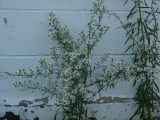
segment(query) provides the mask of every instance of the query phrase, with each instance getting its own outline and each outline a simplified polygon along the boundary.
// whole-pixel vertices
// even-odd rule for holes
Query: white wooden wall
[[[86,24],[89,19],[89,14],[92,4],[93,0],[0,0],[0,117],[4,116],[6,111],[11,111],[15,114],[21,116],[22,120],[28,119],[31,120],[37,116],[42,120],[52,120],[56,110],[56,106],[52,106],[55,99],[51,99],[46,95],[42,96],[40,92],[36,91],[33,94],[31,90],[26,91],[22,91],[13,87],[13,82],[16,81],[28,80],[25,78],[15,77],[10,75],[9,73],[13,73],[19,69],[26,68],[30,67],[33,68],[38,64],[38,59],[43,58],[49,59],[49,47],[54,44],[48,37],[48,31],[49,27],[48,22],[48,12],[53,11],[61,22],[62,25],[67,25],[71,30],[72,35],[76,37],[81,30],[86,28]],[[100,104],[89,105],[92,107],[90,109],[97,111],[96,116],[99,120],[128,120],[131,115],[133,114],[136,107],[134,102],[132,98],[134,97],[137,88],[132,88],[132,83],[120,82],[116,87],[116,88],[103,93],[103,97]],[[91,62],[94,63],[94,61],[98,60],[102,54],[109,52],[113,53],[112,57],[117,61],[122,59],[130,61],[130,57],[129,52],[127,54],[123,54],[127,46],[124,45],[125,39],[125,31],[121,29],[117,29],[118,26],[120,26],[119,21],[115,22],[112,16],[109,20],[107,16],[104,18],[106,19],[105,24],[110,27],[109,31],[95,49],[92,58]],[[128,14],[128,10],[132,7],[132,4],[128,4],[125,6],[123,6],[123,0],[106,0],[105,4],[108,9],[116,13],[120,16],[122,20],[125,20],[125,16]],[[38,78],[38,81],[44,81],[43,78]],[[25,107],[26,104],[29,107]]]

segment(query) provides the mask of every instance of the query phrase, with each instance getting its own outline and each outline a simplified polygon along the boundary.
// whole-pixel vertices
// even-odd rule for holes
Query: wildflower
[[[156,70],[155,74],[159,74],[159,72],[160,71]]]
[[[67,91],[68,89],[68,87],[66,86],[62,88],[64,89],[63,90]]]
[[[106,79],[103,77],[100,79],[103,81]]]
[[[75,99],[75,96],[71,95],[70,94],[70,99],[73,100]]]
[[[118,80],[116,79],[114,80],[113,81],[112,83],[114,84],[114,85],[118,83]]]
[[[61,94],[62,93],[62,89],[59,89],[58,93]]]
[[[90,45],[90,41],[89,38],[86,42],[86,45]]]
[[[48,63],[49,66],[53,66],[53,63],[51,62]]]
[[[111,55],[111,52],[108,52],[108,55]]]

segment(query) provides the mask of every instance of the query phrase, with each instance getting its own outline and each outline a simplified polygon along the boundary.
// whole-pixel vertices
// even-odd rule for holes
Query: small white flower
[[[60,95],[62,93],[62,89],[59,89],[58,92]]]
[[[63,90],[67,91],[68,89],[68,87],[66,86],[62,88],[64,89]]]
[[[86,45],[89,45],[90,44],[90,40],[88,39],[87,38]]]
[[[70,94],[70,99],[74,100],[75,98],[75,96],[71,95]]]
[[[111,55],[111,52],[108,52],[108,55]]]

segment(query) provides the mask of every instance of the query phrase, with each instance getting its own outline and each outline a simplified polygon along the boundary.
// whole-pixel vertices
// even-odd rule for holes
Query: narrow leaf
[[[136,12],[132,12],[135,10],[136,6],[135,4],[134,6],[130,11],[130,12],[127,16],[127,20]]]
[[[126,52],[134,45],[132,44],[124,51]]]
[[[148,42],[148,46],[150,46],[150,35],[148,33],[146,26],[147,26],[146,23],[143,25],[145,32]]]

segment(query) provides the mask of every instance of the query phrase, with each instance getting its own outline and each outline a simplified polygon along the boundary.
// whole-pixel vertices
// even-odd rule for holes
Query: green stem
[[[142,41],[144,45],[145,42],[144,37],[143,24],[142,14],[141,7],[141,0],[138,0],[138,4],[139,16],[140,21],[141,25],[142,37],[143,37]],[[141,41],[140,40],[140,42],[141,42]]]
[[[140,39],[140,43],[141,41],[144,46],[143,51],[141,58],[141,62],[146,64],[143,64],[142,68],[148,66],[146,65],[147,61],[146,63],[147,59],[147,56],[145,50],[145,34],[146,34],[143,29],[144,25],[144,22],[142,16],[141,4],[141,0],[138,0],[138,8],[139,14],[140,26],[142,34],[142,39]],[[147,77],[145,81],[146,87],[144,90],[144,92],[147,91],[148,97],[149,95],[147,102],[148,103],[144,103],[144,107],[146,107],[148,115],[146,116],[148,116],[148,120],[152,120],[151,109],[150,100],[151,102],[150,97],[150,88],[149,90],[150,86],[150,82],[151,82]],[[143,92],[142,90],[141,92]]]
[[[149,96],[147,101],[148,105],[147,111],[148,113],[148,120],[152,120],[151,107],[150,103],[151,105],[150,95],[150,83],[151,83],[150,79],[147,78],[145,82],[146,82],[146,87],[148,95]]]

